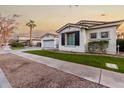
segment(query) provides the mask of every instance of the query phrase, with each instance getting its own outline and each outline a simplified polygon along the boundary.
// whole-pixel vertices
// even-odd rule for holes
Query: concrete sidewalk
[[[11,51],[7,51],[0,49],[0,54],[6,54],[10,52]]]
[[[11,86],[8,81],[2,70],[0,68],[0,88],[11,88]]]
[[[64,72],[66,72],[80,77],[94,82],[99,83],[108,87],[111,87],[120,88],[124,87],[124,74],[119,73],[106,70],[102,69],[89,66],[83,65],[78,64],[69,62],[63,61],[60,60],[47,57],[40,56],[31,54],[23,53],[25,52],[17,51],[15,52],[11,51],[11,53],[12,53],[19,56],[32,60],[39,63],[44,64],[51,67],[55,68]],[[100,72],[102,72],[101,74],[100,76]]]

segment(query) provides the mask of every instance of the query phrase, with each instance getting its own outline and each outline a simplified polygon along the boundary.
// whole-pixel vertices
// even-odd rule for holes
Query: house
[[[26,46],[29,46],[30,41],[30,37],[28,36],[23,35],[19,35],[18,38],[18,42],[22,43]],[[41,46],[41,42],[40,37],[32,37],[32,46],[42,47]]]
[[[59,50],[64,51],[81,52],[89,52],[88,45],[89,42],[99,41],[103,41],[104,40],[108,41],[108,44],[106,49],[105,50],[107,54],[116,54],[116,37],[117,39],[116,32],[119,25],[120,27],[120,25],[124,20],[116,21],[107,22],[101,21],[94,21],[86,20],[82,20],[74,24],[73,23],[69,23],[65,25],[59,29],[57,31],[59,35]],[[97,50],[96,48],[95,50]]]
[[[41,45],[42,49],[54,49],[58,48],[58,35],[51,33],[48,33],[44,34],[41,38],[42,47]]]
[[[36,38],[36,37],[32,39],[32,46],[39,47],[41,47],[41,39],[40,38]]]

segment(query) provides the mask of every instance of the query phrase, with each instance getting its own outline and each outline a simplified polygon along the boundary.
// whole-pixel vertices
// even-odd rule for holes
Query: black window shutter
[[[80,33],[81,32],[77,31],[75,33],[75,45],[79,46],[80,44]]]
[[[65,33],[62,33],[61,37],[61,41],[62,45],[65,45]]]

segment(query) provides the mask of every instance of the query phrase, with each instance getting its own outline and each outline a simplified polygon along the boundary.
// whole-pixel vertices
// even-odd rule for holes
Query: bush
[[[13,47],[24,47],[24,44],[23,43],[15,42],[11,42],[10,46]]]
[[[120,51],[124,52],[124,39],[117,39],[117,45],[121,46],[119,48]]]
[[[89,52],[102,53],[106,53],[106,49],[108,46],[108,41],[104,40],[100,40],[102,41],[93,41],[88,43],[88,48]]]

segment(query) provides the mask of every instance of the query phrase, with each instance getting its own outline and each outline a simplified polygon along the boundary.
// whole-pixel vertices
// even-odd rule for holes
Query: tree
[[[16,27],[17,29],[18,22],[16,20],[17,16],[18,17],[20,16],[15,14],[11,16],[5,16],[7,17],[1,16],[0,17],[0,46],[4,44],[5,46],[7,42],[8,42],[9,38],[11,35],[11,34]]]
[[[124,32],[118,32],[117,34],[117,38],[120,39],[124,39]]]
[[[30,29],[30,46],[32,46],[32,31],[34,28],[35,26],[36,28],[36,25],[34,21],[32,20],[30,20],[27,24],[26,22],[26,27],[27,25]]]
[[[124,39],[124,32],[121,33],[121,38]]]

